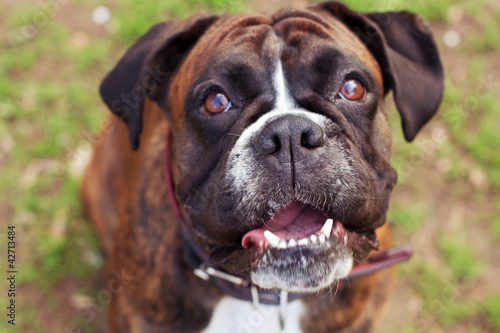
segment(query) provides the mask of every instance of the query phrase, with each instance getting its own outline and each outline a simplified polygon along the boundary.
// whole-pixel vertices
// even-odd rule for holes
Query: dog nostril
[[[303,117],[288,115],[276,119],[267,123],[263,129],[259,132],[253,141],[253,146],[257,154],[261,156],[267,156],[277,154],[285,151],[285,155],[296,149],[303,150],[311,150],[323,146],[326,141],[326,135],[323,128],[310,119]]]
[[[280,139],[278,135],[275,135],[272,140],[273,142],[273,146],[275,150],[275,151],[279,151],[281,148],[281,143]]]
[[[323,131],[322,131],[309,130],[302,133],[300,143],[302,147],[312,149],[323,145],[325,140]]]
[[[303,133],[301,137],[301,141],[300,142],[302,147],[310,148],[309,142],[308,133]]]
[[[257,147],[258,152],[263,155],[269,155],[273,154],[277,152],[281,149],[281,142],[280,138],[278,134],[273,134],[275,135],[265,136],[256,141],[258,142]]]

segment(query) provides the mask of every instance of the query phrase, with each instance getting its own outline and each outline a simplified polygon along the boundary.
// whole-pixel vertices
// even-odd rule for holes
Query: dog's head
[[[251,275],[253,282],[264,288],[278,288],[290,291],[312,291],[326,287],[348,274],[354,262],[362,260],[378,245],[374,230],[384,223],[390,193],[396,182],[396,173],[389,164],[391,140],[382,100],[391,89],[402,120],[405,137],[409,142],[438,109],[443,89],[443,71],[434,41],[426,24],[416,15],[406,12],[359,14],[336,2],[328,2],[303,10],[284,10],[270,17],[261,15],[213,16],[193,18],[181,23],[165,23],[155,26],[132,47],[102,83],[101,94],[111,110],[129,124],[131,146],[137,150],[142,124],[143,104],[146,97],[156,102],[165,112],[172,136],[170,148],[176,195],[184,215],[198,242],[206,248],[214,262],[234,274]]]

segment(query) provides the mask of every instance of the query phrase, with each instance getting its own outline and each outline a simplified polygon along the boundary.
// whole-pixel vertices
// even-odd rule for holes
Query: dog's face
[[[442,90],[442,71],[431,36],[414,16],[393,16],[392,28],[407,30],[402,36],[392,36],[392,29],[380,25],[381,17],[357,14],[338,4],[327,3],[304,11],[282,11],[272,17],[243,15],[199,19],[178,29],[183,37],[161,47],[147,60],[167,69],[169,48],[186,49],[172,67],[168,80],[148,90],[149,96],[163,107],[171,124],[172,141],[171,154],[176,194],[184,214],[198,242],[207,248],[214,263],[234,274],[251,276],[252,281],[261,287],[306,292],[324,288],[348,274],[354,262],[362,261],[378,245],[374,230],[384,223],[390,193],[396,181],[396,173],[389,164],[391,139],[383,107],[383,96],[392,87],[405,127],[405,134],[410,140],[437,108]],[[400,42],[403,51],[395,55],[394,44],[416,31],[428,35],[425,41]],[[404,62],[399,57],[425,63],[419,68],[402,68]],[[421,94],[430,94],[427,101],[420,101]],[[134,112],[126,117],[130,125]],[[398,73],[408,70],[410,75]]]
[[[275,20],[259,17],[230,21],[226,30],[204,34],[181,68],[174,85],[188,86],[187,93],[179,92],[169,100],[184,100],[182,128],[174,131],[175,155],[184,176],[176,185],[187,216],[203,242],[210,246],[213,254],[253,253],[238,262],[241,270],[252,270],[252,280],[262,287],[301,291],[327,286],[350,271],[354,256],[362,257],[377,245],[373,230],[384,222],[389,194],[396,180],[395,172],[388,163],[390,141],[381,103],[383,95],[382,76],[378,64],[364,45],[342,24],[333,20],[325,26],[316,20],[296,14]],[[210,55],[188,84],[176,82],[186,80],[183,72],[196,66],[202,54]],[[334,230],[323,236],[321,230],[328,219],[332,219]],[[352,242],[363,242],[362,253],[352,253]],[[214,47],[212,40],[224,41]],[[263,234],[267,229],[275,235]]]

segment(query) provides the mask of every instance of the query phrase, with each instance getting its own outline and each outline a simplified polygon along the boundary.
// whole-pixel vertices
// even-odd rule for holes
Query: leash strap
[[[167,190],[171,205],[177,218],[180,223],[182,231],[184,236],[187,240],[189,244],[194,251],[196,256],[200,259],[202,263],[209,262],[209,257],[205,250],[196,242],[180,210],[175,194],[171,170],[170,165],[170,133],[169,129],[166,135],[166,139],[164,153],[164,171]]]

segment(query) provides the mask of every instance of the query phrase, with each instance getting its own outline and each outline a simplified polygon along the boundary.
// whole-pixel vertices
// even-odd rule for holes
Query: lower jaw
[[[264,289],[278,289],[290,292],[311,293],[331,286],[332,284],[348,275],[352,268],[353,262],[353,258],[349,249],[339,242],[331,242],[318,247],[298,247],[291,249],[275,249],[267,250],[254,267],[251,273],[251,278],[253,283]]]
[[[317,246],[300,246],[284,249],[266,248],[261,250],[238,247],[224,248],[212,248],[210,255],[210,262],[232,274],[251,278],[253,283],[264,289],[280,289],[292,292],[314,292],[330,286],[337,280],[341,279],[347,275],[353,265],[363,262],[371,251],[377,248],[378,242],[374,232],[359,234],[355,232],[348,231],[348,242],[343,244],[337,239],[333,237],[326,243],[324,248]],[[304,269],[296,263],[303,261],[302,257],[306,258]],[[263,255],[268,255],[265,261]]]

